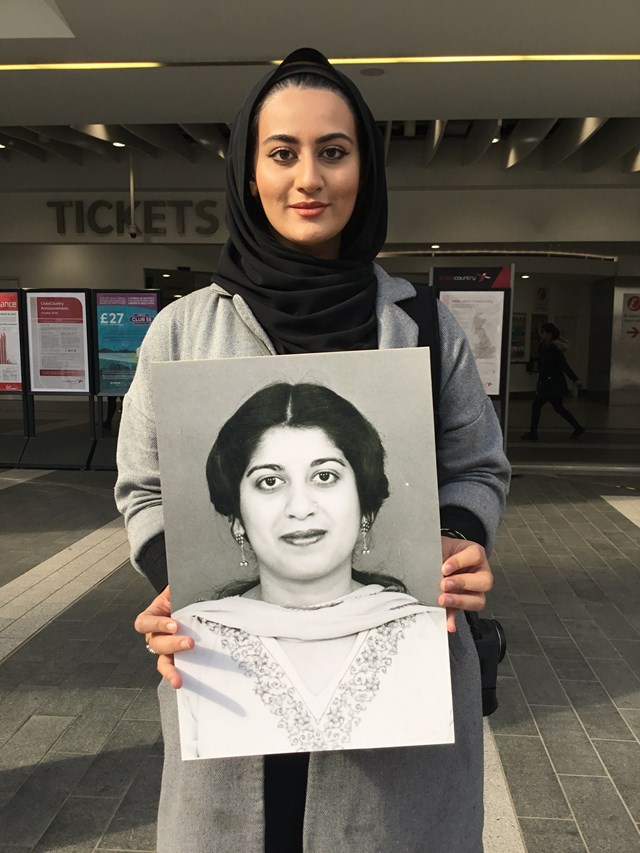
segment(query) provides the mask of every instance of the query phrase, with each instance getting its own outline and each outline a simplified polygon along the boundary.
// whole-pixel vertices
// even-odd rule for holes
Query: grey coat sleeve
[[[117,455],[118,475],[115,488],[116,505],[124,517],[131,548],[131,562],[138,571],[142,571],[139,559],[142,550],[149,541],[164,531],[164,526],[155,418],[151,385],[151,362],[171,359],[170,348],[166,344],[171,335],[167,322],[169,317],[160,312],[149,330],[141,348],[138,364],[133,382],[123,401],[122,417],[118,436]]]
[[[491,401],[482,385],[467,338],[455,319],[442,303],[438,302],[441,348],[440,429],[437,448],[437,462],[440,505],[461,507],[473,513],[482,523],[486,532],[486,549],[490,554],[495,540],[495,534],[504,509],[510,481],[510,466],[504,453],[502,432]]]

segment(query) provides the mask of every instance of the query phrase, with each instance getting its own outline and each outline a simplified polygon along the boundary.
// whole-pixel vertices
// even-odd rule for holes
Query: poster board
[[[158,312],[158,291],[102,291],[94,292],[93,300],[97,354],[97,394],[101,396],[123,396],[128,390],[135,374],[139,350],[147,331]]]
[[[353,749],[453,742],[453,724],[445,611],[436,604],[440,591],[441,543],[428,349],[422,348],[152,364],[153,390],[163,491],[163,504],[172,605],[181,631],[194,637],[195,649],[176,658],[185,684],[178,694],[183,759],[338,749]],[[389,574],[403,582],[413,604],[422,609],[411,623],[398,624],[398,611],[383,624],[344,623],[329,637],[322,634],[326,614],[353,614],[349,608],[367,595],[396,595],[363,579],[346,596],[313,602],[310,595],[334,575],[328,564],[352,581],[352,570]],[[383,455],[389,495],[373,519],[365,545],[358,532],[370,491],[363,491],[363,469],[380,471]],[[310,406],[304,429],[281,425],[278,405],[294,425],[303,404],[285,394],[285,404],[274,403],[273,384],[319,387],[325,403]],[[207,462],[211,453],[217,460],[254,424],[256,432],[246,459],[234,448],[231,468]],[[216,490],[232,470],[240,508],[232,521]],[[384,448],[367,467],[355,461],[362,448],[371,446],[371,433],[363,431],[362,418],[372,426]],[[326,423],[335,424],[336,394],[356,410],[330,440]],[[227,597],[219,588],[250,575],[257,576],[261,585]],[[273,578],[284,578],[292,597],[285,602],[262,595],[260,588],[282,590]],[[353,479],[351,500],[337,503],[338,485]],[[333,666],[322,685],[308,685],[322,673],[323,661]],[[343,450],[344,435],[356,436],[351,451]],[[250,409],[249,428],[237,419],[246,408]],[[341,652],[323,642],[346,641]],[[242,530],[242,551],[234,537]],[[342,530],[338,560],[337,531]],[[393,713],[394,725],[384,724]]]
[[[22,392],[23,388],[22,370],[21,363],[22,358],[21,351],[20,308],[18,291],[5,291],[0,293],[0,392],[7,393]]]
[[[481,380],[497,414],[503,434],[505,451],[508,429],[509,387],[511,340],[511,302],[514,284],[514,265],[499,267],[462,266],[458,267],[432,267],[430,271],[430,282],[441,300],[444,293],[467,334]],[[497,312],[501,303],[502,313],[500,319]]]
[[[83,291],[35,291],[25,291],[27,310],[27,331],[29,358],[30,392],[35,393],[47,392],[64,393],[90,393],[91,388],[88,353],[89,349],[87,311],[87,293]]]
[[[500,394],[500,380],[502,364],[502,347],[504,304],[504,293],[500,291],[444,291],[440,291],[440,299],[452,313],[467,336],[486,393],[492,397]]]

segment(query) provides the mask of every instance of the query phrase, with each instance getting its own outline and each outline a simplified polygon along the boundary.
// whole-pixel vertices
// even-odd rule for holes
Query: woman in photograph
[[[277,383],[254,393],[223,426],[207,459],[206,474],[212,505],[230,524],[243,567],[247,562],[244,549],[253,549],[258,576],[223,589],[221,593],[173,613],[195,647],[180,659],[183,688],[178,696],[183,759],[452,742],[453,736],[449,670],[443,608],[421,605],[396,578],[359,571],[353,565],[357,542],[364,557],[369,553],[373,524],[389,491],[383,446],[375,427],[349,402],[323,385]]]
[[[119,437],[116,499],[126,521],[133,563],[161,593],[135,621],[164,677],[159,689],[165,748],[165,759],[158,824],[158,853],[241,850],[245,853],[302,851],[306,853],[379,851],[479,853],[482,849],[483,783],[482,724],[478,657],[462,610],[482,610],[493,579],[484,548],[490,551],[505,502],[510,474],[495,413],[480,381],[466,338],[446,308],[438,304],[440,358],[437,463],[442,534],[443,576],[440,604],[447,607],[456,744],[425,747],[330,751],[181,762],[175,689],[182,685],[172,655],[194,647],[171,614],[151,378],[151,362],[417,346],[419,328],[398,303],[415,298],[415,288],[405,280],[392,278],[374,263],[386,236],[387,208],[383,142],[377,126],[356,85],[316,51],[303,48],[293,53],[253,87],[233,124],[227,158],[227,220],[229,235],[211,286],[179,300],[158,314],[144,341],[134,381],[125,399]]]

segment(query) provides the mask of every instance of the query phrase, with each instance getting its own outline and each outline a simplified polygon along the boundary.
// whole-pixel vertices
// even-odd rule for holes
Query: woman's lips
[[[314,544],[320,541],[326,534],[327,530],[317,529],[310,529],[312,530],[295,531],[285,534],[280,537],[285,543],[297,547],[302,547]]]
[[[329,205],[328,204],[312,202],[313,203],[302,203],[294,205],[291,205],[291,209],[301,216],[306,217],[316,217],[322,214],[326,210]]]

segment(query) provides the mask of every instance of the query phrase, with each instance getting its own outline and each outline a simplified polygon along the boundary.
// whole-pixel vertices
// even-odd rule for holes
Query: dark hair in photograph
[[[310,383],[276,383],[261,389],[244,402],[222,427],[208,457],[206,468],[206,474],[210,497],[216,511],[223,515],[241,520],[240,505],[240,484],[251,457],[265,432],[273,427],[320,428],[344,455],[354,472],[362,516],[372,523],[390,490],[384,468],[385,452],[379,435],[373,426],[354,405],[327,387]]]

